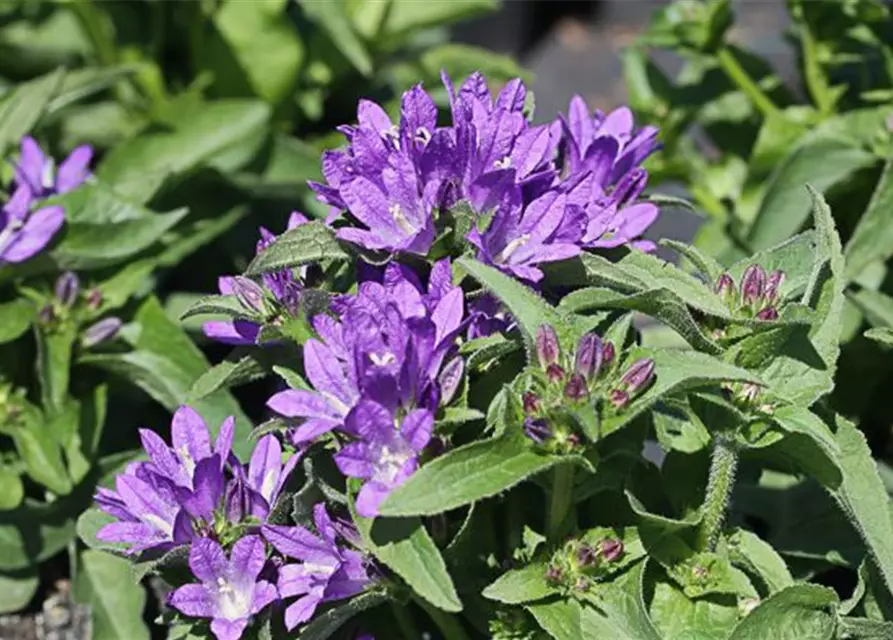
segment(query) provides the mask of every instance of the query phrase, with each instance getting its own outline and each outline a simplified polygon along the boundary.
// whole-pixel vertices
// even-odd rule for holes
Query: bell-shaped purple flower
[[[553,436],[553,432],[548,422],[545,418],[535,418],[528,416],[524,422],[524,431],[525,435],[537,444],[542,444]]]
[[[372,580],[367,570],[364,557],[357,552],[338,544],[337,534],[342,532],[329,516],[323,503],[314,506],[313,513],[317,535],[298,525],[293,527],[266,525],[262,528],[262,534],[285,558],[300,561],[286,564],[279,571],[278,587],[280,598],[299,597],[287,607],[285,613],[285,624],[290,631],[310,619],[321,603],[347,598],[362,592],[371,584]]]
[[[92,148],[86,145],[77,147],[55,170],[53,159],[47,156],[32,136],[25,136],[22,140],[19,160],[15,168],[17,187],[25,186],[34,198],[41,198],[70,191],[84,183],[90,175],[89,166],[93,153]]]
[[[264,522],[276,504],[283,487],[301,456],[292,454],[284,464],[282,460],[282,448],[277,438],[273,435],[267,435],[260,439],[255,446],[247,469],[240,466],[234,470],[235,477],[227,486],[225,499],[227,516],[230,521],[238,522],[248,514]]]
[[[434,422],[433,413],[423,409],[414,410],[404,417],[398,429],[393,413],[383,406],[372,401],[362,400],[348,417],[348,430],[358,435],[359,440],[345,446],[335,457],[336,464],[345,475],[366,480],[357,497],[357,512],[364,517],[376,517],[380,504],[392,491],[414,473],[418,465],[417,457],[431,439]]]
[[[59,206],[50,206],[31,211],[32,196],[28,187],[21,184],[0,211],[0,263],[18,263],[26,261],[46,247],[64,223],[64,210]]]
[[[258,536],[246,536],[235,543],[228,559],[223,549],[214,539],[202,538],[195,541],[190,551],[189,564],[191,571],[202,583],[184,585],[172,592],[168,598],[168,604],[186,616],[211,619],[211,631],[218,640],[239,640],[252,617],[279,598],[276,586],[265,580],[258,580],[266,562],[265,542]]]
[[[539,363],[542,369],[546,369],[551,365],[557,363],[561,356],[559,338],[553,326],[549,325],[543,325],[538,328],[536,338],[536,350]]]

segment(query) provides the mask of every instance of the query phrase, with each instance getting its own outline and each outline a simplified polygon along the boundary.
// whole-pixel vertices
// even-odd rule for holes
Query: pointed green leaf
[[[708,283],[715,283],[725,269],[721,264],[712,257],[703,253],[697,248],[691,245],[677,241],[668,239],[662,239],[659,244],[670,248],[678,253],[686,259],[704,275],[707,279]]]
[[[604,584],[597,593],[593,606],[584,606],[581,611],[581,629],[583,638],[634,638],[638,640],[661,640],[661,636],[651,620],[644,602],[644,578],[646,562],[640,562],[611,582]]]
[[[576,600],[561,599],[550,602],[531,604],[525,607],[533,616],[542,629],[556,640],[572,640],[583,638],[581,623],[582,613],[582,605]]]
[[[835,612],[838,602],[838,598],[834,591],[828,588],[809,584],[798,584],[781,590],[765,599],[736,626],[728,640],[750,640],[754,638],[771,638],[775,640],[830,640],[836,637],[837,622]]]
[[[75,600],[91,606],[93,626],[93,639],[98,640],[116,640],[120,639],[137,640],[150,638],[149,630],[142,618],[146,602],[146,593],[142,586],[133,581],[130,561],[98,551],[88,549],[81,553],[79,570],[73,584],[73,593]]]
[[[277,237],[275,241],[264,249],[249,265],[245,275],[258,275],[267,272],[331,260],[345,260],[349,257],[336,240],[333,230],[321,222],[314,221],[289,230]]]
[[[249,319],[253,319],[254,315],[245,308],[234,295],[209,295],[201,298],[187,308],[180,316],[181,321],[194,316],[201,315],[223,315],[232,318]]]
[[[793,585],[794,581],[788,568],[784,561],[772,547],[752,532],[742,529],[736,529],[727,539],[730,560],[735,565],[743,569],[749,574],[758,578],[764,583],[769,593],[773,593],[789,586]]]
[[[545,576],[549,564],[545,562],[536,562],[519,569],[509,570],[499,578],[484,589],[482,595],[486,598],[508,604],[521,604],[543,599],[558,593],[558,589],[547,582]]]
[[[885,165],[870,201],[848,242],[845,250],[846,262],[846,272],[848,280],[853,280],[871,263],[877,261],[885,261],[893,255],[893,158],[889,158]]]
[[[8,343],[18,338],[27,331],[35,317],[36,311],[34,304],[30,301],[23,298],[19,298],[10,302],[0,304],[0,344]]]
[[[22,137],[32,131],[43,115],[49,103],[59,90],[65,75],[65,70],[60,68],[29,82],[21,84],[4,96],[0,104],[0,152],[5,156],[10,145],[17,144]]]
[[[354,31],[347,14],[345,5],[340,3],[299,0],[303,9],[317,24],[326,34],[335,46],[363,76],[371,76],[373,69],[373,64],[370,55],[362,41]]]
[[[656,563],[649,561],[646,575],[653,586],[653,595],[649,603],[649,614],[661,637],[665,639],[694,640],[726,640],[739,618],[736,596],[712,596],[695,599],[687,598],[680,587],[670,580]]]
[[[12,575],[0,575],[0,591],[3,595],[0,605],[0,615],[14,613],[25,608],[30,603],[37,591],[40,584],[40,580],[35,567],[30,570]]]
[[[349,620],[360,613],[389,601],[388,595],[380,591],[369,591],[356,596],[348,600],[335,602],[333,607],[322,613],[316,613],[311,622],[301,629],[299,633],[300,640],[325,640],[330,637]]]
[[[893,346],[893,329],[885,327],[881,328],[874,328],[865,332],[865,337],[888,347]]]

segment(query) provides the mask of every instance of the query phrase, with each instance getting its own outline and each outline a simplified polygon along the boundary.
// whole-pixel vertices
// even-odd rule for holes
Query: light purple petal
[[[147,429],[140,429],[139,434],[142,446],[152,463],[162,475],[183,486],[189,486],[191,480],[186,473],[179,459],[175,457],[170,448],[164,440],[154,432]]]
[[[367,443],[362,442],[354,442],[344,446],[333,458],[339,470],[346,476],[360,478],[368,478],[372,476],[374,469],[372,462],[368,459],[370,455]]]
[[[336,531],[331,518],[329,515],[324,502],[321,502],[314,505],[313,510],[313,514],[314,524],[318,532],[329,545],[334,548],[336,544]]]
[[[16,176],[18,181],[28,186],[33,194],[37,195],[43,193],[43,178],[48,159],[34,138],[26,135],[22,140],[19,160],[16,169]]]
[[[222,464],[224,464],[230,454],[234,437],[235,419],[231,415],[223,421],[217,435],[214,452],[219,456]]]
[[[210,595],[204,586],[196,584],[187,584],[176,589],[168,598],[168,604],[185,615],[195,617],[209,618],[213,616],[214,608]]]
[[[91,146],[83,145],[74,149],[71,153],[60,165],[57,171],[55,183],[55,188],[58,193],[64,193],[78,187],[86,180],[89,175],[89,166],[93,153]]]
[[[267,606],[278,599],[279,595],[275,585],[266,581],[260,581],[255,584],[251,612],[254,616]]]
[[[287,608],[285,614],[285,624],[287,629],[291,631],[301,624],[307,621],[312,617],[322,598],[321,594],[315,593],[300,598]]]
[[[363,485],[357,496],[356,505],[357,513],[361,516],[369,518],[373,518],[379,516],[379,508],[384,499],[389,495],[391,488],[383,484],[373,481],[369,481]]]
[[[254,583],[263,568],[266,561],[265,545],[260,536],[252,535],[240,539],[232,546],[229,570],[234,577],[238,575],[240,579]]]
[[[448,336],[457,330],[461,324],[464,311],[464,296],[461,288],[456,287],[443,296],[432,313],[431,318],[436,328],[435,344],[439,344]]]
[[[297,389],[290,389],[275,394],[266,402],[269,408],[283,416],[290,418],[314,418],[337,422],[341,420],[343,416],[338,410],[333,407],[330,401],[315,392]]]
[[[215,511],[220,505],[224,490],[224,481],[221,463],[218,457],[215,455],[202,460],[196,465],[193,480],[194,489],[191,493],[187,490],[180,491],[182,506],[194,517],[211,521]]]
[[[338,561],[327,543],[304,528],[299,526],[264,525],[261,530],[265,539],[273,545],[278,551],[286,556],[300,560],[329,565],[333,567],[337,566]]]
[[[277,437],[271,434],[261,438],[255,446],[249,465],[248,478],[251,486],[261,494],[269,503],[272,499],[273,494],[279,484],[279,477],[282,466],[282,449]]]
[[[409,413],[403,420],[401,427],[401,434],[405,440],[409,443],[413,450],[417,452],[421,451],[429,442],[433,433],[434,419],[433,415],[430,411],[422,409],[416,409]]]
[[[248,623],[248,618],[240,618],[236,620],[228,620],[220,618],[214,618],[211,623],[211,630],[217,640],[239,640],[241,637]]]
[[[225,577],[228,564],[224,550],[215,540],[208,538],[200,538],[193,543],[189,556],[189,566],[195,576],[204,582],[216,582],[218,578]]]
[[[305,370],[307,377],[316,390],[329,394],[338,400],[343,406],[336,408],[345,410],[353,404],[355,393],[349,386],[341,363],[335,356],[330,348],[317,340],[311,339],[305,343],[303,353]]]
[[[259,335],[261,327],[257,324],[249,321],[241,320],[233,321],[208,321],[202,324],[202,331],[205,336],[211,339],[225,344],[236,345],[242,345],[255,344]]]
[[[182,460],[186,455],[195,463],[211,455],[210,437],[207,426],[202,418],[195,410],[188,406],[182,404],[174,414],[171,425],[173,447]]]
[[[392,414],[384,407],[376,402],[365,400],[361,400],[348,415],[345,424],[347,431],[365,439],[375,439],[379,434],[388,433],[394,430],[394,422]]]
[[[58,206],[50,206],[38,210],[28,215],[23,227],[16,233],[4,247],[0,247],[0,260],[16,263],[24,261],[32,257],[48,245],[53,237],[60,229],[64,221],[64,210]]]

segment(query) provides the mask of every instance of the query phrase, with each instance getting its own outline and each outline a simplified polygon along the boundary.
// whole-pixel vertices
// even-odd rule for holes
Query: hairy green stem
[[[723,71],[729,78],[749,99],[752,103],[765,117],[777,112],[778,108],[740,64],[729,48],[723,47],[717,53],[718,60]]]
[[[548,537],[553,541],[558,539],[563,532],[563,526],[573,502],[574,468],[572,464],[561,464],[556,467],[549,504],[549,511],[547,527]]]
[[[702,508],[702,518],[698,533],[697,550],[714,551],[725,520],[726,512],[734,484],[737,466],[738,454],[734,443],[722,436],[718,436],[715,440],[712,454],[707,488],[704,502]]]
[[[412,616],[411,610],[409,606],[392,601],[391,604],[391,609],[401,633],[404,638],[418,638],[422,637],[416,626]]]
[[[462,625],[460,618],[445,612],[432,605],[422,598],[413,594],[413,599],[427,614],[436,625],[445,640],[470,640]]]

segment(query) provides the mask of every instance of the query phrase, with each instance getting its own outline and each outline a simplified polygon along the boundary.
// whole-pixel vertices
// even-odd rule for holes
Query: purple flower
[[[89,145],[78,146],[55,170],[53,159],[47,156],[32,136],[25,136],[22,140],[19,160],[15,168],[17,187],[26,187],[34,198],[41,198],[70,191],[84,183],[90,175],[89,166],[93,152]]]
[[[282,458],[282,448],[277,438],[271,434],[260,439],[256,444],[247,468],[238,465],[234,469],[235,478],[227,485],[225,500],[227,517],[230,521],[238,522],[248,515],[265,522],[276,503],[284,485],[300,458],[300,455],[292,455],[283,465]]]
[[[469,340],[487,336],[498,333],[507,333],[516,326],[513,318],[505,309],[497,298],[489,293],[484,293],[472,301],[469,306],[469,313],[470,317],[468,333]]]
[[[296,275],[290,268],[262,275],[263,284],[274,300],[288,313],[293,315],[297,313],[303,287],[302,280],[306,272],[306,268],[301,268]],[[223,321],[209,321],[204,323],[202,327],[203,332],[207,337],[222,343],[235,345],[256,344],[261,328],[260,324],[244,319]],[[267,297],[258,284],[246,279],[238,280],[239,276],[223,276],[218,279],[218,288],[221,295],[235,295],[242,294],[241,300],[245,300],[246,309],[256,312],[266,309]],[[262,226],[259,231],[261,236],[256,249],[257,255],[273,242],[277,237]],[[290,230],[308,222],[307,218],[299,212],[292,212],[286,229]],[[252,284],[258,291],[248,289]]]
[[[290,631],[311,618],[316,609],[321,603],[350,597],[363,591],[372,581],[367,571],[364,557],[356,551],[339,546],[337,540],[338,527],[328,514],[323,503],[314,506],[313,513],[317,536],[301,526],[292,527],[267,525],[261,529],[264,536],[281,554],[301,562],[286,564],[279,569],[278,588],[282,599],[299,596],[297,600],[288,606],[285,613],[285,624]]]
[[[90,348],[115,337],[123,325],[123,321],[119,318],[115,317],[108,317],[98,321],[85,329],[81,339],[81,343],[84,348]]]
[[[335,457],[336,464],[345,475],[366,480],[357,497],[357,513],[365,517],[376,517],[381,503],[393,489],[400,485],[417,469],[418,463],[417,457],[431,439],[434,422],[433,414],[429,410],[417,409],[407,414],[398,428],[393,413],[380,404],[367,400],[362,400],[347,417],[347,429],[358,436],[359,440],[345,446]]]
[[[259,536],[247,536],[235,542],[228,560],[222,547],[212,539],[202,538],[195,541],[190,551],[189,567],[202,584],[188,584],[180,587],[169,595],[168,604],[187,616],[212,619],[210,628],[218,640],[239,640],[250,619],[278,598],[277,588],[269,582],[258,578],[266,562],[265,544]]]
[[[0,264],[24,262],[45,248],[64,223],[64,210],[58,206],[44,207],[31,212],[32,196],[27,185],[20,185],[0,211]]]
[[[542,279],[543,273],[537,266],[543,263],[563,260],[580,254],[580,239],[586,217],[581,208],[568,204],[567,196],[557,191],[550,191],[533,201],[522,212],[515,202],[500,206],[485,232],[473,228],[467,240],[478,249],[480,259],[520,279],[535,283]]]

